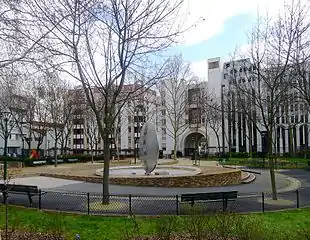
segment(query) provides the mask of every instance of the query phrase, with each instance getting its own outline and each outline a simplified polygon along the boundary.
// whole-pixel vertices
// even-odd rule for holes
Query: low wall
[[[226,170],[226,171],[214,173],[204,174],[200,174],[192,176],[184,176],[168,177],[170,176],[161,177],[155,176],[139,178],[137,177],[111,177],[109,182],[110,184],[121,185],[143,186],[162,187],[212,187],[232,185],[239,184],[241,183],[241,170]],[[46,173],[39,174],[42,176],[59,178],[73,180],[90,182],[95,183],[102,183],[102,178],[93,176],[78,176],[58,174]]]

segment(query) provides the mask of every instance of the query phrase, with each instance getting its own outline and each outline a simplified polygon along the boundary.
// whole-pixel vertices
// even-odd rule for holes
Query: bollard
[[[300,207],[299,196],[299,192],[297,188],[296,192],[296,196],[297,206],[298,209]]]
[[[41,203],[42,203],[41,199],[42,195],[41,189],[39,189],[39,210],[43,209],[42,208]]]
[[[132,213],[132,197],[130,193],[129,195],[129,214],[131,217]]]
[[[264,201],[265,202],[264,192],[262,192],[262,211],[264,214],[265,211]]]
[[[179,213],[179,197],[180,196],[176,195],[176,214],[178,217]]]
[[[90,194],[88,191],[87,196],[87,212],[89,216],[90,214]]]

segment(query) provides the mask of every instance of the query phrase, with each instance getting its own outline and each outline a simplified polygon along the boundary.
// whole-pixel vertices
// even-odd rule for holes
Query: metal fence
[[[206,214],[223,211],[223,205],[221,200],[217,201],[211,201],[196,203],[193,206],[189,203],[182,203],[180,200],[180,195],[172,196],[148,196],[126,195],[110,195],[109,200],[110,204],[106,205],[102,204],[103,196],[99,194],[92,193],[41,191],[39,195],[33,197],[33,203],[31,207],[46,210],[51,210],[63,212],[73,212],[91,215],[186,215],[191,213],[202,214]],[[273,201],[270,193],[261,193],[250,195],[239,195],[237,199],[228,202],[228,212],[238,212],[242,213],[251,212],[264,212],[285,209],[290,209],[310,206],[310,194],[307,189],[301,189],[294,191],[282,193],[278,193],[278,201]],[[9,204],[29,207],[28,196],[11,194],[7,201]]]

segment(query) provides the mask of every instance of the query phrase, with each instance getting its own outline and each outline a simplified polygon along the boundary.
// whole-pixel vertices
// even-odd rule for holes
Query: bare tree
[[[95,115],[91,109],[88,109],[88,111],[86,110],[84,115],[85,117],[85,128],[86,126],[85,133],[87,138],[87,142],[91,152],[91,160],[93,164],[94,154],[94,150],[97,150],[100,140],[100,135],[98,126]]]
[[[0,68],[4,68],[17,63],[22,63],[26,64],[33,63],[38,60],[43,60],[39,53],[42,52],[41,44],[46,38],[55,28],[47,29],[43,29],[38,24],[31,11],[32,7],[29,7],[29,2],[22,0],[1,0],[0,3],[1,7],[0,14],[0,42],[1,46]]]
[[[70,101],[70,94],[69,96],[70,91],[69,86],[59,76],[57,72],[46,71],[45,74],[45,94],[44,92],[45,97],[44,102],[46,103],[48,114],[47,123],[50,127],[50,134],[54,141],[54,153],[55,167],[57,167],[57,155],[60,141],[61,137],[64,133],[64,129],[66,125],[70,119],[71,115],[70,104],[72,104],[72,101]]]
[[[309,77],[310,71],[310,33],[309,10],[310,5],[309,2],[301,3],[301,1],[294,1],[293,6],[290,8],[295,11],[294,14],[296,37],[294,40],[291,53],[291,70],[294,77],[292,81],[292,88],[296,89],[295,100],[294,105],[297,104],[303,107],[300,110],[301,114],[306,117],[300,122],[305,126],[305,139],[306,151],[309,147],[308,136],[309,138],[309,126],[308,122],[305,118],[308,118],[310,102],[310,81]],[[289,143],[290,148],[289,149],[290,155],[292,152],[294,143],[292,142],[293,136],[292,129],[294,129],[299,122],[291,122],[288,115],[287,117],[287,122],[291,125],[288,128],[290,134]],[[305,158],[307,154],[305,151]]]
[[[209,128],[213,131],[216,137],[217,141],[218,152],[220,153],[221,151],[220,134],[219,136],[220,132],[222,126],[221,109],[220,103],[216,100],[214,93],[209,93],[208,90],[205,90],[203,95],[202,98],[201,103],[203,110],[205,118],[206,129]]]
[[[162,103],[163,108],[162,110],[164,118],[168,120],[167,124],[171,126],[167,128],[167,134],[173,139],[174,143],[174,151],[173,158],[176,159],[177,145],[180,136],[183,132],[188,126],[188,123],[185,118],[188,107],[188,91],[189,87],[192,82],[192,76],[191,72],[190,65],[183,60],[182,56],[174,56],[168,64],[167,67],[169,69],[169,73],[167,77],[158,84],[159,91]]]
[[[238,62],[234,61],[232,63],[231,77],[230,82],[236,95],[238,106],[242,113],[246,115],[249,120],[255,123],[257,129],[262,135],[266,134],[268,157],[269,155],[269,163],[272,191],[272,199],[277,200],[276,182],[274,170],[274,165],[276,157],[274,154],[274,131],[276,122],[276,118],[278,114],[277,107],[288,101],[291,77],[288,71],[288,66],[293,42],[296,36],[295,29],[295,25],[294,8],[286,7],[285,12],[272,22],[268,17],[263,21],[259,18],[256,26],[253,30],[250,36],[250,48],[249,53],[250,59],[246,59]]]
[[[104,143],[104,167],[103,202],[108,204],[109,186],[108,182],[109,176],[110,150],[109,145],[109,135],[113,133],[113,126],[120,110],[115,108],[116,104],[124,104],[125,100],[130,98],[133,93],[144,87],[137,84],[133,90],[128,92],[126,98],[121,98],[122,102],[118,102],[128,73],[133,73],[138,79],[145,77],[147,86],[162,77],[162,64],[155,65],[150,61],[152,56],[170,46],[180,31],[174,20],[183,0],[173,1],[157,1],[135,0],[128,1],[118,0],[101,1],[92,0],[86,1],[72,0],[64,2],[59,0],[54,2],[33,0],[28,4],[42,28],[49,30],[56,28],[51,32],[49,40],[50,44],[44,46],[46,50],[57,55],[61,62],[69,64],[73,67],[73,72],[62,66],[62,70],[66,72],[81,83],[88,103],[95,114],[99,130]],[[93,95],[100,94],[104,102],[98,106]]]

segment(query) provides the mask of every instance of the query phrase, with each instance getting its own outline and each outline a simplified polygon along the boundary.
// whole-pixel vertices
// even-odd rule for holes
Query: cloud
[[[185,18],[185,22],[184,29],[190,28],[183,34],[180,45],[192,45],[200,43],[207,40],[216,35],[222,32],[225,21],[231,17],[241,14],[249,14],[256,16],[258,11],[262,16],[268,11],[268,15],[275,15],[284,5],[284,0],[218,0],[214,1],[206,0],[186,0],[179,16],[181,20]]]

